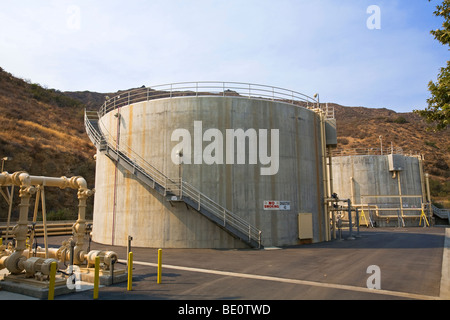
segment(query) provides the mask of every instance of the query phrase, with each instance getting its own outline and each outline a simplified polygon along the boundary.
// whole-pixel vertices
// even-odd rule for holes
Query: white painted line
[[[270,281],[303,285],[328,288],[361,292],[367,293],[393,296],[413,299],[426,300],[439,300],[440,297],[416,294],[411,293],[394,291],[379,289],[372,289],[361,287],[346,285],[326,283],[304,280],[284,278],[240,273],[206,269],[180,266],[167,265],[163,265],[163,268],[194,272],[199,272],[203,273],[234,277],[238,277],[250,279]],[[156,263],[133,261],[134,264],[144,265],[146,266],[157,267]],[[126,262],[126,260],[118,260],[121,262]]]
[[[450,299],[450,228],[446,228],[445,234],[445,238],[443,251],[441,279],[440,288],[440,298],[442,299],[446,299],[446,300]]]

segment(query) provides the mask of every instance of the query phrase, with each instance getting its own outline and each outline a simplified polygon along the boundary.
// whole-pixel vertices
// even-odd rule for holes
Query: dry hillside
[[[94,179],[95,163],[92,157],[94,155],[95,149],[87,138],[83,125],[84,105],[75,99],[70,98],[55,90],[44,89],[39,85],[19,79],[4,71],[0,67],[0,159],[6,156],[13,157],[12,161],[5,162],[4,170],[11,173],[22,170],[34,175],[57,176],[55,177],[80,175],[86,178],[90,187],[94,187]],[[46,191],[47,207],[50,216],[56,213],[62,217],[72,217],[76,214],[78,201],[75,190],[61,190],[57,187]],[[7,207],[6,202],[0,195],[0,222],[6,217]],[[16,192],[16,204],[18,197]]]
[[[338,149],[369,149],[371,148],[380,149],[380,143],[383,143],[383,149],[390,148],[392,142],[394,148],[401,148],[405,154],[423,154],[425,161],[425,169],[433,178],[441,181],[450,178],[450,128],[444,131],[436,132],[427,129],[428,127],[421,117],[413,113],[397,113],[391,110],[385,109],[372,109],[360,107],[345,107],[338,105],[334,105],[337,122],[338,138]]]
[[[355,149],[374,153],[378,152],[382,143],[384,149],[388,149],[392,146],[396,149],[402,149],[404,154],[423,154],[425,171],[430,174],[430,182],[433,200],[450,206],[450,128],[439,132],[433,132],[421,117],[413,113],[400,113],[384,108],[376,109],[360,107],[346,107],[334,104],[337,123],[338,141],[338,149],[349,151]]]

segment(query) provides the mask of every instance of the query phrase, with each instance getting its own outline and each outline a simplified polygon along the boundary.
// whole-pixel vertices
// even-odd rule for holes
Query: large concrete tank
[[[400,154],[370,155],[360,155],[336,156],[332,158],[332,168],[333,190],[340,199],[351,199],[352,205],[364,212],[366,220],[362,220],[361,223],[366,223],[370,217],[373,223],[378,226],[418,226],[421,221],[422,209],[429,221],[429,213],[427,204],[426,181],[423,171],[422,158],[418,156],[408,156]],[[425,220],[422,215],[422,225]]]
[[[244,97],[235,90],[225,90],[224,84],[216,85],[224,88],[220,95],[209,94],[199,90],[199,83],[194,83],[194,92],[178,93],[171,87],[159,95],[153,89],[145,88],[109,100],[101,109],[98,122],[101,133],[112,141],[107,149],[99,148],[97,155],[93,231],[93,240],[105,244],[126,245],[128,236],[133,236],[133,246],[177,248],[243,248],[248,246],[228,230],[197,211],[196,197],[210,201],[223,210],[231,213],[261,231],[261,246],[277,246],[298,244],[303,240],[315,242],[329,240],[329,222],[324,199],[327,187],[325,148],[330,139],[326,139],[326,131],[335,141],[335,128],[322,110],[314,110],[297,105],[298,101],[277,101],[276,88],[263,87],[272,98],[255,97],[256,86],[244,85],[253,92]],[[135,169],[122,167],[123,159],[115,160],[107,151],[113,148],[133,150],[127,158],[137,162],[144,160],[174,184],[171,196],[138,179]],[[189,204],[182,201],[187,194],[187,185],[202,194],[191,197]],[[312,98],[307,105],[316,108],[318,104]],[[183,186],[176,184],[182,180]],[[199,208],[209,208],[202,204]]]

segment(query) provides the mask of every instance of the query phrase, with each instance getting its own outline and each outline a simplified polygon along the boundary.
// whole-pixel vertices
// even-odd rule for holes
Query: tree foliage
[[[424,118],[429,123],[433,123],[435,127],[435,130],[442,130],[446,129],[450,121],[450,61],[447,61],[447,66],[442,68],[441,69],[436,82],[430,81],[428,85],[428,88],[432,96],[427,100],[428,106],[425,110],[413,110],[418,114]],[[450,0],[443,0],[442,4],[437,6],[434,14],[439,17],[443,17],[444,21],[441,29],[431,31],[431,34],[440,42],[444,45],[450,45]]]

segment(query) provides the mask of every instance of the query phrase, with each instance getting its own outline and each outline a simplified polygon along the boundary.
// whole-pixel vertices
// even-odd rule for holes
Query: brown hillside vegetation
[[[83,176],[88,182],[90,188],[94,188],[95,168],[94,154],[96,150],[85,133],[83,120],[84,109],[97,110],[105,100],[106,95],[113,97],[115,93],[77,92],[61,92],[57,90],[43,88],[39,85],[17,78],[0,68],[0,157],[9,156],[14,160],[5,162],[5,171],[13,172],[22,170],[34,175],[57,176]],[[413,113],[399,113],[386,109],[372,109],[360,107],[345,107],[334,104],[337,121],[339,149],[362,149],[379,148],[380,144],[379,135],[383,136],[383,146],[388,147],[392,142],[395,147],[401,147],[405,153],[412,152],[424,154],[426,170],[433,177],[432,191],[435,196],[446,197],[450,194],[449,178],[450,174],[450,129],[437,133],[427,131],[425,122]],[[57,218],[76,218],[78,200],[74,191],[54,188],[46,192],[47,204],[47,211]],[[6,201],[0,196],[0,221],[4,221],[7,211]],[[88,202],[88,213],[92,214],[93,197]]]
[[[338,149],[349,150],[358,149],[359,152],[366,152],[379,155],[381,142],[385,151],[393,146],[395,150],[401,149],[404,154],[423,155],[425,172],[430,173],[430,180],[431,192],[434,200],[449,205],[450,185],[450,128],[439,132],[433,132],[421,117],[414,113],[399,113],[385,108],[375,109],[360,107],[346,107],[334,104],[337,123]]]
[[[391,110],[385,109],[372,109],[360,107],[345,107],[338,105],[334,105],[337,123],[338,139],[338,149],[369,149],[371,148],[380,149],[380,143],[383,143],[383,149],[390,148],[392,142],[394,149],[401,148],[405,154],[423,154],[425,161],[425,170],[436,179],[442,180],[450,178],[450,128],[444,131],[436,132],[427,129],[428,127],[421,117],[413,113],[397,113]]]
[[[55,90],[44,89],[39,85],[19,79],[0,69],[0,157],[11,156],[13,161],[6,161],[4,170],[11,173],[17,171],[26,171],[33,175],[39,175],[59,177],[64,176],[69,177],[79,175],[85,177],[90,187],[94,187],[94,178],[95,164],[93,157],[95,149],[87,137],[83,126],[84,104],[74,99],[70,98]],[[46,192],[47,210],[50,216],[56,214],[64,218],[76,217],[78,201],[75,190],[61,190],[57,188],[52,188]],[[0,222],[6,217],[7,209],[6,201],[0,196]],[[16,192],[16,204],[18,197]]]

